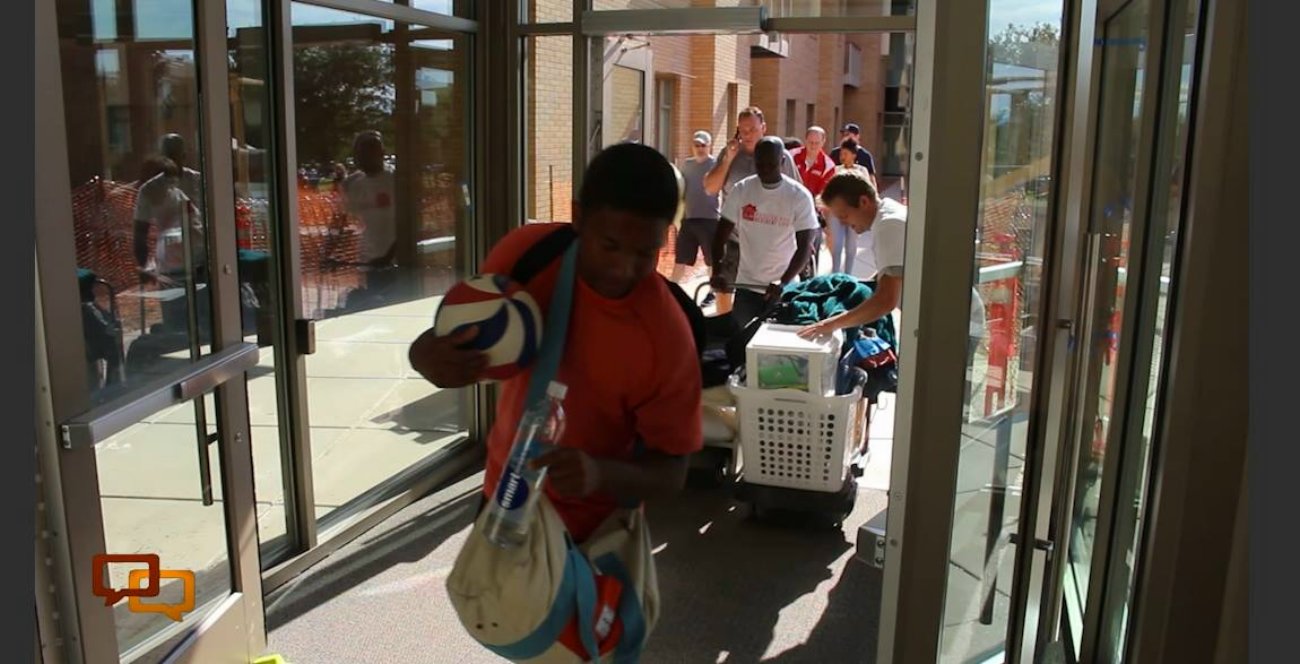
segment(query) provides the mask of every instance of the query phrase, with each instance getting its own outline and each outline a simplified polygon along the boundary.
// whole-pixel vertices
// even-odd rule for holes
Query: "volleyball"
[[[485,379],[498,381],[509,379],[528,367],[535,359],[540,349],[542,322],[541,311],[532,296],[507,277],[501,275],[485,274],[462,281],[449,290],[436,314],[434,326],[437,336],[448,336],[472,326],[478,327],[478,333],[468,346],[487,354],[489,367],[485,372]]]

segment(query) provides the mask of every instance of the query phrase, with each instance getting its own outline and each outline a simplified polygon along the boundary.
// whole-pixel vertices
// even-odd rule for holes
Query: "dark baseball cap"
[[[860,134],[860,128],[858,124],[854,123],[848,123],[843,126],[842,132],[854,133],[855,134]]]

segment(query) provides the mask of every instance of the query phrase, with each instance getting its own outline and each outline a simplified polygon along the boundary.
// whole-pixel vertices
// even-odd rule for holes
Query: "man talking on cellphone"
[[[714,167],[704,176],[704,189],[709,195],[720,194],[724,206],[727,196],[738,182],[757,174],[755,150],[760,140],[767,136],[767,127],[762,110],[754,105],[741,110],[737,118],[737,128],[733,137],[720,152]],[[726,233],[724,255],[714,257],[713,273],[719,313],[731,312],[739,264],[740,245],[733,229],[725,229],[720,226],[719,233]],[[794,159],[782,145],[780,171],[801,184],[801,178]]]

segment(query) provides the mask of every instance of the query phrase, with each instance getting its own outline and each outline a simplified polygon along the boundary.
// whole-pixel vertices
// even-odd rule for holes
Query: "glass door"
[[[291,2],[284,14],[289,49],[283,53],[285,140],[289,179],[280,197],[286,210],[276,256],[288,267],[282,318],[294,321],[295,338],[286,340],[285,378],[297,424],[294,472],[299,549],[316,546],[316,533],[352,527],[362,515],[432,478],[431,468],[472,449],[468,444],[477,388],[440,391],[408,366],[408,344],[431,325],[443,294],[469,270],[474,257],[471,199],[473,136],[470,75],[474,41],[463,25],[473,22],[447,16],[451,3],[423,3],[435,9],[406,8],[380,2],[351,2],[357,11],[345,11],[308,2]],[[274,425],[269,386],[259,424]],[[398,16],[424,16],[425,25],[394,18]]]
[[[1063,549],[1059,578],[1066,651],[1078,661],[1124,662],[1133,583],[1142,552],[1140,545],[1163,371],[1162,360],[1176,273],[1180,218],[1183,207],[1182,186],[1197,61],[1200,3],[1196,0],[1131,0],[1123,3],[1102,3],[1097,20],[1099,55],[1092,185],[1088,207],[1089,221],[1078,382],[1074,391],[1073,478],[1061,500],[1069,517],[1061,521]]]
[[[70,1],[37,4],[41,78],[49,83],[38,96],[38,208],[38,394],[48,395],[49,425],[41,431],[41,455],[48,460],[43,482],[54,546],[67,561],[63,586],[65,642],[79,650],[73,658],[84,662],[245,660],[259,654],[265,645],[245,377],[258,358],[254,331],[245,327],[249,285],[239,273],[233,204],[224,2],[99,3]]]

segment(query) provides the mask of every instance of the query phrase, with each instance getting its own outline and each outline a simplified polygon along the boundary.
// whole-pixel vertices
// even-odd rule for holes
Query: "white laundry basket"
[[[852,456],[864,432],[862,413],[862,388],[859,383],[849,394],[834,396],[819,396],[792,389],[767,390],[745,387],[733,376],[730,386],[737,402],[745,483],[820,492],[840,492],[844,487]]]

